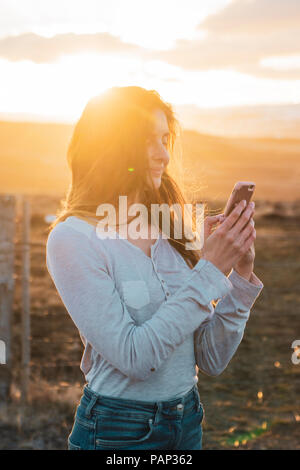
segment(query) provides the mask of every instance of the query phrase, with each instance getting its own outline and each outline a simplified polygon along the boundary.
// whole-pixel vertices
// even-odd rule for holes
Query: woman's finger
[[[214,216],[207,216],[204,220],[204,230],[205,234],[204,235],[206,239],[211,233],[212,233],[214,225],[215,225],[221,221],[221,214]]]
[[[222,224],[221,223],[220,231],[224,233],[228,232],[236,223],[238,220],[241,214],[244,210],[247,204],[246,200],[241,200],[235,207],[228,216],[226,216]]]
[[[223,214],[218,214],[220,215],[212,216],[207,216],[204,220],[204,240],[206,240],[214,231],[224,219],[223,216]]]
[[[205,219],[205,221],[208,225],[212,225],[218,222],[220,219],[222,215],[223,214],[217,214],[219,215],[211,216],[207,216]]]

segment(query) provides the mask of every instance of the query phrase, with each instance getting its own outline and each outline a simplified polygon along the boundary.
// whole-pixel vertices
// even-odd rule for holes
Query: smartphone
[[[240,181],[236,183],[235,183],[234,187],[229,198],[225,207],[224,212],[225,217],[227,217],[238,203],[242,200],[245,199],[248,205],[253,195],[256,186],[254,182],[248,182]]]

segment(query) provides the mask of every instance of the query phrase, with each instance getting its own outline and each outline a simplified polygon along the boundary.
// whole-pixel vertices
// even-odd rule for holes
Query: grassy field
[[[204,449],[300,449],[300,365],[293,365],[291,359],[291,344],[296,339],[300,339],[300,249],[300,217],[284,217],[273,210],[256,218],[257,239],[255,272],[262,280],[265,286],[252,311],[242,343],[228,367],[220,377],[209,377],[199,372],[199,391],[205,410],[203,445]],[[21,312],[19,279],[21,263],[19,250],[16,261],[17,286],[14,306],[13,339],[13,399],[8,408],[0,412],[0,449],[66,449],[66,440],[72,426],[75,408],[81,395],[84,379],[79,367],[82,350],[81,342],[77,331],[60,300],[45,266],[45,245],[47,234],[47,225],[44,220],[44,215],[56,213],[58,198],[40,195],[31,197],[32,219],[31,232],[32,238],[31,261],[31,310],[32,332],[30,402],[23,408],[20,404],[20,324]],[[225,201],[214,200],[209,207],[219,209]],[[259,207],[264,207],[264,202],[260,201]]]

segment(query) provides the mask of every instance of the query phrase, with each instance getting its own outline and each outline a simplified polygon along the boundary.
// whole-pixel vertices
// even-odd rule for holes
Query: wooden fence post
[[[21,391],[21,399],[23,403],[27,402],[28,396],[28,391],[30,375],[30,205],[28,200],[24,196],[22,207],[22,344]]]
[[[1,350],[5,357],[2,357],[2,364],[0,364],[0,407],[6,405],[10,397],[12,375],[11,338],[11,332],[12,312],[14,288],[14,265],[15,253],[14,246],[15,228],[16,200],[14,196],[2,194],[0,197],[0,330]]]

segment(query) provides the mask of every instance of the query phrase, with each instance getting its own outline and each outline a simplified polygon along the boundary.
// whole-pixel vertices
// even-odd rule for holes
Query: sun
[[[56,62],[37,64],[29,60],[16,62],[11,62],[4,60],[0,60],[0,70],[3,86],[0,92],[0,97],[3,112],[22,113],[28,113],[41,116],[46,115],[54,119],[58,116],[63,121],[75,121],[80,115],[84,107],[90,98],[104,92],[112,86],[127,86],[142,80],[139,72],[142,68],[138,59],[114,54],[102,54],[91,52],[86,52],[69,55],[62,55]],[[3,93],[13,81],[17,81],[14,94]],[[1,74],[2,69],[5,73]]]

